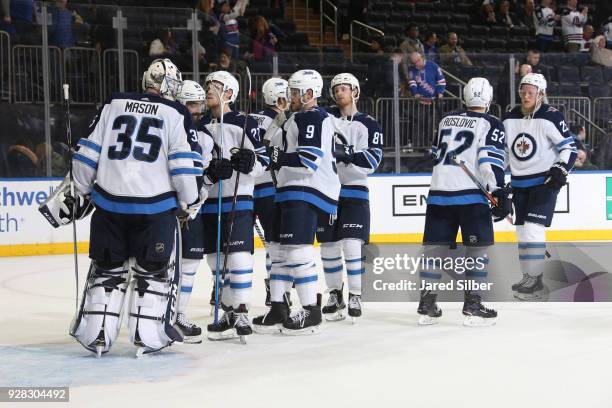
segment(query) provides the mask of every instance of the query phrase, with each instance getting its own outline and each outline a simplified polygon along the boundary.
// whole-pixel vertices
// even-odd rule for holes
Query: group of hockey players
[[[119,332],[123,316],[127,316],[130,338],[141,354],[157,351],[176,342],[201,343],[202,329],[186,318],[188,302],[201,261],[205,257],[214,279],[211,305],[215,305],[215,319],[206,329],[210,340],[244,338],[252,333],[310,334],[318,332],[324,315],[328,321],[361,317],[361,279],[365,269],[361,246],[369,242],[370,216],[367,178],[382,162],[383,131],[374,118],[357,110],[360,82],[350,73],[337,74],[328,89],[336,105],[330,108],[319,107],[324,85],[321,75],[313,70],[297,70],[288,80],[269,78],[261,89],[266,108],[247,114],[231,109],[240,91],[237,79],[225,70],[210,73],[203,84],[183,79],[177,68],[168,58],[152,61],[142,79],[143,93],[113,93],[92,121],[88,134],[79,140],[70,175],[45,206],[47,219],[58,226],[86,216],[95,204],[91,222],[90,251],[91,264],[79,310],[71,326],[71,333],[85,348],[99,355],[109,351]],[[427,255],[446,250],[454,243],[459,227],[467,250],[476,256],[493,243],[492,215],[497,221],[512,214],[514,204],[523,278],[516,286],[517,293],[532,294],[542,286],[538,262],[545,257],[544,227],[550,226],[556,195],[574,162],[575,150],[561,113],[545,104],[546,81],[540,74],[528,74],[520,84],[521,104],[500,121],[487,113],[493,90],[485,78],[472,78],[464,89],[467,110],[453,113],[442,120],[434,150],[436,157],[426,216],[424,247]],[[267,313],[250,319],[254,240],[253,227],[263,236],[266,252]],[[463,313],[472,325],[487,324],[495,320],[496,312],[483,306],[478,291],[466,291]],[[423,290],[418,310],[423,324],[432,324],[442,315],[433,291]],[[329,294],[327,305],[321,308],[314,244],[315,236],[321,247],[320,257]],[[492,195],[491,205],[467,173],[471,172]],[[422,280],[441,279],[441,270],[421,270]],[[513,196],[504,183],[504,170],[509,161],[512,177]],[[302,308],[291,314],[291,289],[295,289]],[[471,271],[470,279],[486,279],[486,271]],[[348,299],[344,299],[344,269],[347,275]]]

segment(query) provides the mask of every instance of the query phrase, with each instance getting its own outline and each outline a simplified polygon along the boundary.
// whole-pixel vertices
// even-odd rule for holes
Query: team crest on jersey
[[[521,161],[525,161],[531,159],[535,155],[537,147],[534,137],[526,133],[520,133],[515,139],[512,146],[512,153],[517,159]]]

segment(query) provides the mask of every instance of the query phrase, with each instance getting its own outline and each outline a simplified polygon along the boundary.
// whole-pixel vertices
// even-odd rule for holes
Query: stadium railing
[[[11,89],[11,40],[9,34],[5,31],[0,31],[0,100],[10,101]]]

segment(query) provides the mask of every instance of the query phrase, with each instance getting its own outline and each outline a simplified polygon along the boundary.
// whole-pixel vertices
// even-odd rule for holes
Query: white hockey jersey
[[[254,113],[252,115],[258,123],[260,135],[260,140],[268,139],[269,141],[274,135],[267,135],[267,130],[274,121],[278,114],[277,112],[270,108],[266,108]],[[265,169],[263,174],[255,179],[254,198],[260,198],[272,196],[275,194],[275,189],[273,183],[271,174],[269,169]],[[277,130],[279,134],[281,131],[280,126]]]
[[[236,211],[253,210],[253,194],[255,178],[261,175],[265,167],[269,166],[269,161],[264,147],[260,142],[258,123],[250,116],[246,123],[246,128],[244,148],[253,150],[256,155],[255,165],[249,174],[241,174],[237,194]],[[228,159],[232,156],[231,149],[240,147],[245,119],[245,115],[239,112],[231,111],[224,114],[223,125],[216,119],[207,124],[202,123],[200,127],[205,126],[211,135],[214,142],[213,157],[221,156]],[[218,208],[219,187],[221,183],[222,203],[222,212],[230,212],[233,198],[237,174],[235,170],[231,178],[214,184],[210,188],[208,197],[201,209],[201,213],[216,213]]]
[[[316,106],[305,111],[293,114],[282,127],[282,149],[292,157],[293,166],[284,166],[277,172],[277,193],[274,200],[278,202],[291,201],[305,201],[330,214],[336,214],[340,188],[335,159],[332,152],[333,137],[334,133],[332,121],[332,117],[321,107]]]
[[[509,161],[511,173],[511,185],[516,188],[525,188],[543,184],[545,180],[545,175],[553,164],[561,161],[568,172],[572,169],[576,156],[576,149],[574,140],[565,121],[562,112],[544,103],[534,114],[532,118],[526,118],[521,111],[520,105],[503,115],[503,123],[506,130],[507,147],[509,152]]]
[[[374,173],[382,161],[383,133],[382,129],[376,120],[370,116],[360,112],[357,113],[350,118],[343,117],[338,107],[331,107],[326,110],[332,115],[335,133],[336,141],[345,144],[353,146],[355,154],[353,162],[347,165],[343,163],[337,163],[338,176],[341,184],[340,197],[364,199],[369,200],[368,180],[367,175]]]
[[[561,12],[561,18],[562,34],[564,42],[569,43],[576,43],[581,44],[583,39],[583,27],[587,21],[587,15],[584,15],[576,9],[572,9],[568,7],[564,7]]]
[[[453,162],[452,157],[456,157],[465,163],[466,167],[473,173],[490,192],[504,185],[504,171],[507,161],[507,152],[505,146],[505,131],[502,122],[494,116],[488,114],[469,111],[457,111],[443,118],[440,123],[437,142],[432,148],[432,152],[435,156],[435,163],[427,203],[437,205],[461,205],[482,203],[487,204],[485,196],[464,171]]]
[[[155,214],[178,208],[177,199],[190,205],[198,200],[198,184],[195,176],[202,176],[202,169],[209,164],[204,162],[197,142],[197,133],[193,126],[191,116],[185,107],[179,103],[164,99],[157,95],[146,93],[114,93],[97,114],[90,126],[88,137],[79,140],[77,152],[73,155],[75,186],[82,194],[90,194],[96,206],[110,212],[126,214]]]
[[[555,12],[549,7],[545,7],[537,6],[533,14],[534,24],[536,28],[536,35],[544,37],[548,37],[552,40],[554,29],[556,22],[554,18]]]

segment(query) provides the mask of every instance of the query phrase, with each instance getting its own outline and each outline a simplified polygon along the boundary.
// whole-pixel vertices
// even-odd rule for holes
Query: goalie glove
[[[334,146],[334,150],[333,154],[337,162],[341,162],[347,165],[352,163],[355,154],[354,151],[354,147],[351,145],[336,143]]]
[[[214,158],[210,161],[209,165],[205,171],[204,174],[208,177],[212,184],[214,184],[221,180],[223,180],[231,178],[233,173],[232,163],[227,159],[218,159]]]
[[[545,177],[545,185],[552,189],[559,189],[563,187],[567,182],[568,172],[562,163],[558,162],[551,166]]]
[[[79,220],[83,219],[93,211],[94,207],[88,196],[82,195],[76,192],[73,197],[70,191],[70,186],[69,175],[64,180],[47,200],[39,206],[39,211],[55,229],[61,226],[70,224],[74,219]]]
[[[234,148],[232,151],[232,155],[230,160],[232,165],[233,169],[242,173],[247,174],[251,172],[255,164],[255,154],[253,150],[242,148],[244,149]]]
[[[492,196],[497,200],[497,206],[492,206],[491,211],[493,217],[493,221],[496,222],[500,221],[504,219],[509,215],[513,215],[512,196],[511,187],[502,187],[492,192]]]

